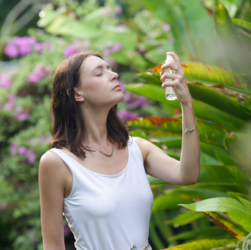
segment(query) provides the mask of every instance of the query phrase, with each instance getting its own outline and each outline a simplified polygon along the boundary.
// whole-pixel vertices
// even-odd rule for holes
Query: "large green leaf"
[[[226,231],[218,227],[214,226],[215,227],[203,228],[205,229],[194,230],[186,232],[180,233],[169,238],[169,240],[184,240],[194,238],[203,238],[207,237],[214,238],[215,235],[221,235],[226,233]],[[224,238],[223,236],[222,238]]]
[[[224,197],[220,197],[216,198],[212,198],[194,203],[190,204],[179,204],[185,207],[194,211],[219,212],[225,212],[227,213],[246,230],[251,231],[251,216],[248,212],[246,208],[239,202],[236,199]]]
[[[180,118],[171,118],[165,119],[158,117],[147,117],[145,118],[135,119],[127,122],[129,125],[137,129],[139,129],[147,133],[154,135],[170,135],[174,136],[182,134],[182,124]],[[218,125],[197,120],[197,127],[200,140],[211,144],[223,147],[223,142],[227,132],[226,129]]]
[[[182,68],[185,74],[187,81],[192,82],[197,82],[205,84],[214,85],[222,85],[228,88],[233,87],[237,88],[240,92],[244,91],[251,96],[251,91],[246,90],[247,88],[247,83],[244,77],[240,74],[225,70],[221,68],[215,66],[202,64],[203,63],[188,62],[186,63],[182,63]],[[150,77],[154,78],[159,78],[162,64],[161,64],[149,69],[149,73],[147,73]]]
[[[154,16],[160,19],[165,22],[170,24],[172,34],[174,38],[174,45],[175,51],[181,59],[185,55],[190,58],[198,61],[207,62],[214,64],[216,63],[217,54],[216,35],[213,29],[213,22],[205,9],[199,1],[195,0],[184,1],[176,0],[170,0],[166,1],[162,0],[153,2],[152,0],[142,0],[148,10],[152,12]]]
[[[241,105],[237,100],[223,94],[211,88],[204,86],[200,84],[189,84],[189,90],[193,98],[200,101],[204,102],[212,106],[232,115],[236,117],[245,121],[251,119],[251,110],[249,110]]]
[[[234,130],[238,130],[244,125],[244,121],[237,118],[220,110],[200,101],[193,99],[193,104],[196,117],[206,120],[209,120],[214,122],[225,126],[230,129]],[[174,108],[180,109],[180,103],[177,99],[172,101],[167,101],[165,98],[165,93],[164,89],[158,86],[149,84],[137,83],[131,83],[125,85],[126,89],[136,94],[144,96],[160,102],[165,103]]]
[[[250,74],[250,68],[251,58],[242,46],[242,44],[237,32],[236,31],[234,26],[224,5],[219,2],[216,8],[214,17],[215,21],[215,27],[218,35],[221,41],[223,49],[230,65],[233,71],[239,73]],[[248,86],[251,87],[251,84]]]
[[[179,214],[179,215],[170,221],[170,223],[176,227],[186,225],[198,219],[199,218],[206,216],[202,213],[200,213],[192,211],[187,211],[187,212]]]
[[[204,212],[204,214],[210,217],[212,222],[219,227],[228,231],[229,234],[233,237],[240,240],[245,237],[248,233],[248,231],[247,231],[239,224],[230,217],[221,212]]]
[[[196,184],[189,186],[194,187],[206,186],[208,189],[208,186],[224,186],[228,187],[228,191],[231,188],[233,192],[247,193],[247,189],[250,184],[250,179],[243,170],[242,168],[234,166],[222,166],[216,165],[200,164],[200,176]],[[148,175],[148,179],[151,185],[164,185],[169,184],[164,181],[154,177]],[[195,197],[203,199],[206,198],[207,192],[201,192],[197,191],[197,193],[186,194],[188,195],[185,197]],[[185,189],[182,197],[184,198],[184,193],[186,192]],[[176,196],[176,192],[172,195]],[[213,193],[208,193],[211,195]],[[174,191],[177,192],[179,191]]]
[[[244,20],[238,19],[233,18],[232,21],[235,25],[241,28],[245,28],[243,29],[250,31],[251,33],[251,23]]]
[[[236,248],[237,240],[229,239],[221,239],[217,240],[201,240],[189,243],[179,245],[172,247],[164,249],[167,250],[202,250],[215,249],[215,250],[219,248],[219,250],[220,250],[222,246],[222,249],[229,250],[233,250]]]

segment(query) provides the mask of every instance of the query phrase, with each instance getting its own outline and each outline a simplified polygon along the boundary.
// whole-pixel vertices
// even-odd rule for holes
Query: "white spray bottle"
[[[172,87],[166,87],[165,90],[166,100],[173,100],[177,99],[177,98],[174,92]],[[166,63],[173,62],[174,64],[174,60],[172,56],[168,55],[167,56],[165,62]],[[164,71],[168,73],[173,73],[171,69],[169,68]]]

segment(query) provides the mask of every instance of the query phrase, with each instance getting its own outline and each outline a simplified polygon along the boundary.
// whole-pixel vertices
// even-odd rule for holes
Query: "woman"
[[[182,185],[189,185],[195,183],[199,177],[200,156],[199,137],[194,123],[195,119],[192,100],[179,59],[174,53],[167,53],[174,57],[177,65],[171,63],[162,65],[161,73],[162,87],[172,86],[178,99],[181,103],[183,114],[183,124],[189,128],[193,128],[190,133],[183,134],[181,160],[179,161],[170,157],[158,147],[144,139],[130,136],[126,127],[116,114],[118,103],[122,101],[124,97],[118,82],[118,76],[102,58],[99,54],[89,51],[72,56],[60,64],[54,76],[51,105],[54,121],[50,149],[41,157],[39,167],[39,179],[41,210],[41,216],[44,250],[60,250],[65,249],[64,243],[63,222],[62,212],[66,218],[75,238],[75,246],[77,250],[111,250],[152,249],[148,242],[149,224],[153,201],[153,197],[146,174],[153,176],[173,184]],[[178,73],[174,74],[163,73],[168,68],[175,69]]]

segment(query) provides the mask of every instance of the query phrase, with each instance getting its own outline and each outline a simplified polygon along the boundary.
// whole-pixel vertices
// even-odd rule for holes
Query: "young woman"
[[[174,57],[176,65],[172,63],[163,64],[161,72],[162,87],[172,86],[181,105],[183,114],[183,126],[190,129],[189,133],[183,133],[181,159],[179,161],[170,157],[158,147],[144,139],[130,136],[127,128],[117,115],[117,104],[122,101],[124,97],[118,82],[118,74],[112,71],[111,67],[96,52],[86,51],[73,56],[60,64],[54,76],[51,104],[53,115],[52,139],[49,150],[41,157],[39,167],[39,178],[42,230],[44,250],[64,250],[63,213],[75,237],[75,246],[77,250],[111,250],[152,249],[148,242],[149,232],[149,224],[153,201],[153,197],[146,174],[153,176],[170,183],[180,185],[187,185],[194,184],[199,177],[200,155],[199,137],[195,124],[195,118],[192,100],[185,78],[179,58],[173,53],[167,53]],[[167,68],[175,70],[176,74],[164,73]]]

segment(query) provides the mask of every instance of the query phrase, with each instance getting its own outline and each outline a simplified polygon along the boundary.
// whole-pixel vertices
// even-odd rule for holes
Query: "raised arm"
[[[40,192],[41,214],[42,233],[44,250],[65,250],[64,238],[63,227],[63,214],[64,187],[66,172],[66,168],[62,160],[56,155],[52,152],[48,152],[41,157],[39,165],[39,184]]]

